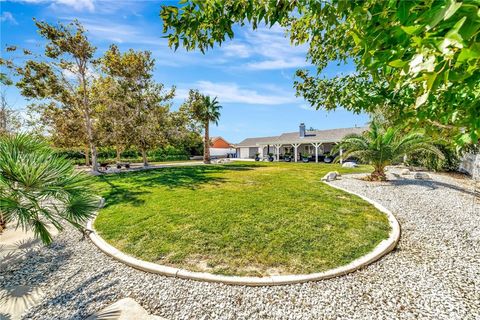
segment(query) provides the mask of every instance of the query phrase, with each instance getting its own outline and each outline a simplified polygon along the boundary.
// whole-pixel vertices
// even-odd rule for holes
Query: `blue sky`
[[[256,31],[245,28],[236,28],[235,39],[227,42],[204,55],[198,52],[187,52],[180,48],[176,53],[168,47],[166,39],[162,38],[162,22],[158,15],[161,5],[174,1],[84,0],[29,0],[1,1],[1,36],[2,56],[6,45],[14,45],[39,51],[42,42],[32,21],[32,17],[50,22],[68,22],[76,18],[88,29],[88,37],[97,48],[97,55],[103,54],[110,44],[115,43],[122,49],[151,50],[156,61],[155,79],[167,86],[175,85],[178,89],[173,109],[182,102],[190,88],[195,88],[207,94],[217,96],[223,108],[219,125],[211,129],[212,135],[221,135],[231,142],[238,142],[247,137],[277,135],[283,132],[296,131],[300,122],[319,129],[364,125],[369,118],[365,115],[356,115],[344,110],[329,112],[313,110],[303,99],[295,97],[293,82],[295,69],[309,66],[305,61],[306,47],[292,47],[280,28],[262,28]],[[6,89],[9,102],[16,108],[23,109],[27,103],[13,86]],[[339,66],[332,64],[323,72],[326,77],[354,71],[354,65]]]

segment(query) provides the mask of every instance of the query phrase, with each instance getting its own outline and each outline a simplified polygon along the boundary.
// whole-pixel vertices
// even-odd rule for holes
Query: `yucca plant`
[[[335,152],[342,148],[344,158],[353,157],[357,158],[363,162],[373,165],[374,169],[373,173],[369,176],[369,180],[378,181],[386,181],[385,166],[401,161],[403,157],[422,151],[424,153],[434,155],[443,160],[444,156],[440,150],[433,144],[432,140],[421,131],[416,130],[405,133],[402,127],[387,127],[381,124],[381,122],[375,120],[371,122],[369,130],[361,134],[352,134],[345,136],[339,144],[334,149]]]
[[[83,223],[91,216],[98,206],[98,199],[92,193],[88,187],[90,177],[83,173],[75,171],[71,162],[56,154],[46,143],[39,139],[25,134],[0,136],[0,218],[4,228],[9,221],[15,223],[16,227],[26,230],[33,230],[35,236],[41,239],[43,243],[48,244],[53,240],[49,228],[63,229],[62,222],[67,222],[83,232]]]

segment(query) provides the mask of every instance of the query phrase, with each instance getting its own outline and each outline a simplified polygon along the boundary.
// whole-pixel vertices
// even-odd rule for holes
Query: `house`
[[[267,157],[269,153],[272,153],[277,161],[284,158],[285,154],[293,156],[295,162],[299,160],[302,154],[308,154],[310,158],[315,159],[316,162],[323,161],[325,154],[329,154],[335,144],[341,141],[347,134],[360,134],[367,130],[367,127],[360,127],[310,131],[306,130],[305,124],[301,122],[298,132],[294,132],[284,133],[278,136],[250,138],[244,140],[235,146],[237,158],[246,159],[253,159],[258,152],[261,158]]]
[[[210,147],[213,148],[227,148],[227,149],[232,147],[232,144],[227,141],[223,138],[219,136],[217,137],[211,137],[210,142],[211,140]]]
[[[224,139],[225,138],[219,137],[211,137],[210,142],[210,154],[213,158],[234,157],[236,152],[236,150],[231,146],[233,145]]]

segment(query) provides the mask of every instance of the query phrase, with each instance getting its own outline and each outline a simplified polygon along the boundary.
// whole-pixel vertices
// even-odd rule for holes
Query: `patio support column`
[[[294,161],[297,162],[298,162],[297,158],[298,158],[297,152],[298,148],[298,146],[301,144],[299,143],[293,143],[292,145],[294,148]]]
[[[279,159],[280,151],[281,144],[276,144],[274,145],[276,149],[276,160],[278,163]]]
[[[315,162],[318,163],[318,150],[321,144],[322,143],[312,143],[312,144],[315,148]]]

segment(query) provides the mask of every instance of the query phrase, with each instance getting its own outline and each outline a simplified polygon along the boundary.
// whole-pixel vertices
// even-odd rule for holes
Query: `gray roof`
[[[355,127],[353,128],[344,128],[323,130],[307,131],[305,137],[301,138],[298,131],[294,132],[284,133],[279,136],[270,137],[248,138],[236,145],[236,147],[253,147],[266,144],[282,144],[324,142],[322,143],[332,142],[330,143],[339,142],[344,137],[349,134],[360,134],[367,130],[367,127]]]
[[[235,147],[254,147],[259,145],[257,144],[266,143],[274,143],[271,141],[275,141],[278,137],[276,136],[270,136],[272,137],[267,137],[247,138],[243,140],[243,141],[235,145]]]

